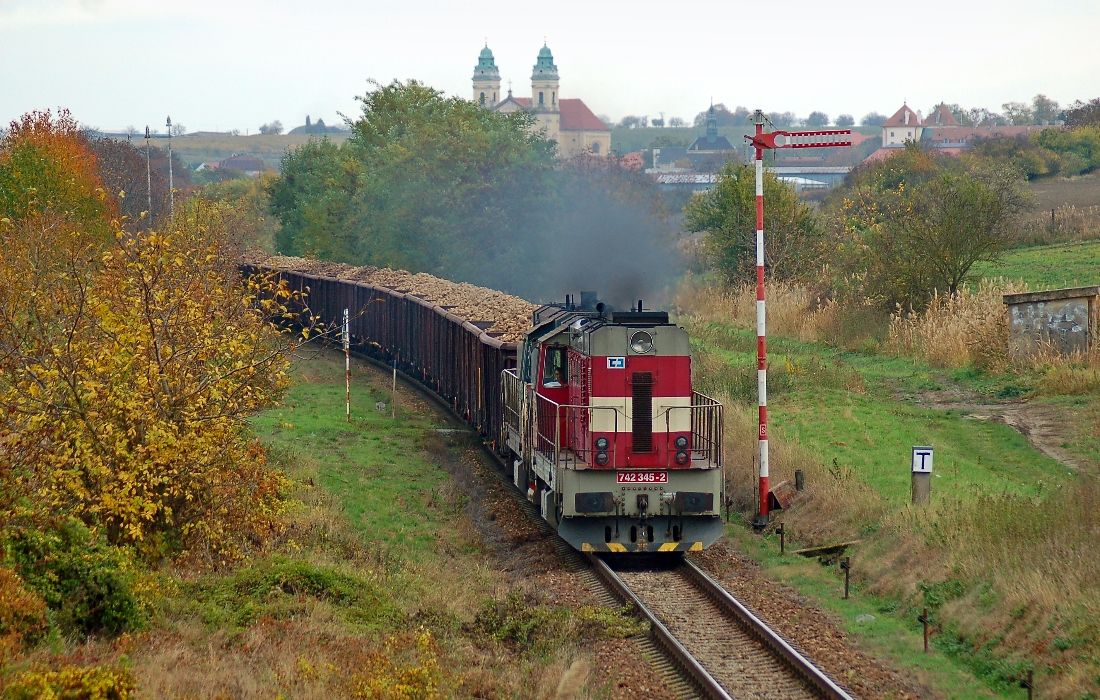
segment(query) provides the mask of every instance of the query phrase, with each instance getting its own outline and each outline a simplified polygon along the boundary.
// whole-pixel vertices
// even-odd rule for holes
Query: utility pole
[[[758,399],[759,491],[759,509],[754,525],[759,530],[767,525],[769,518],[769,498],[770,489],[768,433],[767,428],[767,364],[766,339],[764,229],[764,194],[763,151],[779,148],[815,148],[851,146],[851,130],[785,131],[763,132],[765,117],[762,109],[754,111],[755,134],[745,136],[755,150],[756,224],[756,262],[757,282],[756,291]],[[777,145],[776,138],[784,136],[784,142]]]
[[[151,176],[150,153],[150,130],[147,124],[145,130],[146,161],[147,167],[147,215],[150,219],[149,224],[151,225],[153,213],[152,207],[151,188]]]
[[[170,220],[174,219],[174,192],[173,175],[172,152],[171,142],[172,134],[172,122],[169,114],[166,122],[166,126],[168,130],[168,155],[169,177],[170,212]]]

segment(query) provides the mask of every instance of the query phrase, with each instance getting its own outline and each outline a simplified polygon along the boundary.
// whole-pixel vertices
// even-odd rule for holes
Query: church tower
[[[480,105],[487,108],[492,108],[500,102],[500,88],[501,80],[499,71],[492,52],[486,45],[479,54],[478,64],[475,66],[472,80],[473,84],[473,100]]]
[[[560,128],[560,116],[558,95],[559,89],[559,75],[550,49],[544,44],[538,54],[531,78],[532,86],[531,111],[535,114],[537,126],[545,130],[546,139],[558,140]]]
[[[718,135],[717,120],[717,114],[713,104],[712,103],[708,110],[705,124],[706,128],[706,136],[708,141],[715,141]]]

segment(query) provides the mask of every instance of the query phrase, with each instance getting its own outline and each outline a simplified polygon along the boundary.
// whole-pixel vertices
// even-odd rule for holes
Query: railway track
[[[651,636],[634,640],[642,657],[647,660],[670,689],[684,698],[822,698],[852,700],[850,696],[689,560],[677,559],[673,568],[638,568],[617,572],[605,560],[593,555],[582,556],[561,540],[530,503],[517,492],[509,491],[523,510],[538,523],[546,535],[554,538],[554,547],[571,572],[583,582],[605,606],[623,602],[632,604],[651,624]],[[426,385],[398,370],[404,384],[451,415],[454,410]],[[497,476],[511,488],[507,464],[483,442],[484,453],[499,466]],[[392,367],[365,353],[352,351],[353,355],[387,373]]]
[[[850,695],[817,668],[698,567],[686,559],[664,566],[654,566],[651,560],[641,567],[635,562],[618,562],[614,564],[595,556],[589,556],[594,571],[621,599],[632,603],[651,624],[653,639],[692,681],[704,696],[710,698],[810,698],[851,699]]]

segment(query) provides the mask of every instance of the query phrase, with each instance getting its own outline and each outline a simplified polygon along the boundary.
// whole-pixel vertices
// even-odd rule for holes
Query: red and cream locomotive
[[[582,551],[639,552],[678,552],[703,549],[722,535],[723,472],[721,467],[722,405],[692,389],[690,346],[686,331],[669,322],[667,313],[646,310],[614,311],[586,291],[577,304],[568,296],[565,303],[540,307],[534,314],[533,326],[519,350],[516,368],[502,372],[503,426],[502,441],[512,454],[515,482],[568,543]]]

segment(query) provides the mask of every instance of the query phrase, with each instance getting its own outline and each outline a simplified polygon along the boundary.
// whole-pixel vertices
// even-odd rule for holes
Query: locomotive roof
[[[599,310],[579,309],[564,305],[544,305],[533,313],[533,328],[528,335],[542,343],[569,327],[587,334],[607,326],[651,327],[671,325],[666,311],[616,311],[606,308]]]

